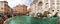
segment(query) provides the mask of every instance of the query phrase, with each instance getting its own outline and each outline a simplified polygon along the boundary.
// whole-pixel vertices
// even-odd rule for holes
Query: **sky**
[[[5,0],[6,1],[7,1],[9,6],[12,8],[19,4],[23,5],[23,4],[29,7],[27,8],[29,8],[31,3],[32,3],[33,0]],[[4,1],[4,0],[0,0],[0,1]]]
[[[0,1],[4,1],[5,0],[0,0]]]
[[[29,7],[27,8],[29,8],[31,3],[32,3],[33,0],[5,0],[9,3],[7,4],[12,8],[19,4],[23,5],[23,4]]]

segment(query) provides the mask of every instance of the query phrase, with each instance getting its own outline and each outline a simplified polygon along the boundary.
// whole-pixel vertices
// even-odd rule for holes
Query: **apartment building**
[[[27,12],[27,6],[18,4],[18,6],[17,4],[15,8],[14,6],[14,12],[12,13],[21,14],[26,14]]]
[[[9,6],[7,1],[4,1],[4,12],[7,13],[11,13],[12,12],[12,8]]]
[[[2,1],[0,1],[0,13],[3,13],[4,11],[4,2]]]

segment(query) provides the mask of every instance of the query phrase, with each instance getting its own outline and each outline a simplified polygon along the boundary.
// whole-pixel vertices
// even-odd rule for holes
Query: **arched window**
[[[34,5],[37,1],[38,3],[38,0],[34,0],[33,3]]]
[[[43,6],[41,5],[43,4],[41,0],[38,4],[38,6]]]
[[[1,9],[3,9],[2,7]]]

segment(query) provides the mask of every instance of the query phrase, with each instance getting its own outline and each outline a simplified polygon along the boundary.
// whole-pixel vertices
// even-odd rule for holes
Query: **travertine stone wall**
[[[58,13],[58,17],[60,14],[60,0],[33,0],[33,1],[30,6],[30,10],[29,15],[33,16],[37,16],[36,15],[38,12],[44,14],[45,11],[47,11],[51,13],[52,14],[48,14],[50,15],[47,17],[52,16],[56,14],[57,11]],[[54,10],[54,11],[53,12],[53,10]]]

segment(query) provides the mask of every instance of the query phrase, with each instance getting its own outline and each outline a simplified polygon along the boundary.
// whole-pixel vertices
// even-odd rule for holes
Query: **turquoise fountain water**
[[[58,17],[46,18],[37,18],[29,16],[22,15],[24,16],[17,16],[11,19],[5,23],[3,24],[59,24],[56,22],[60,19]]]

